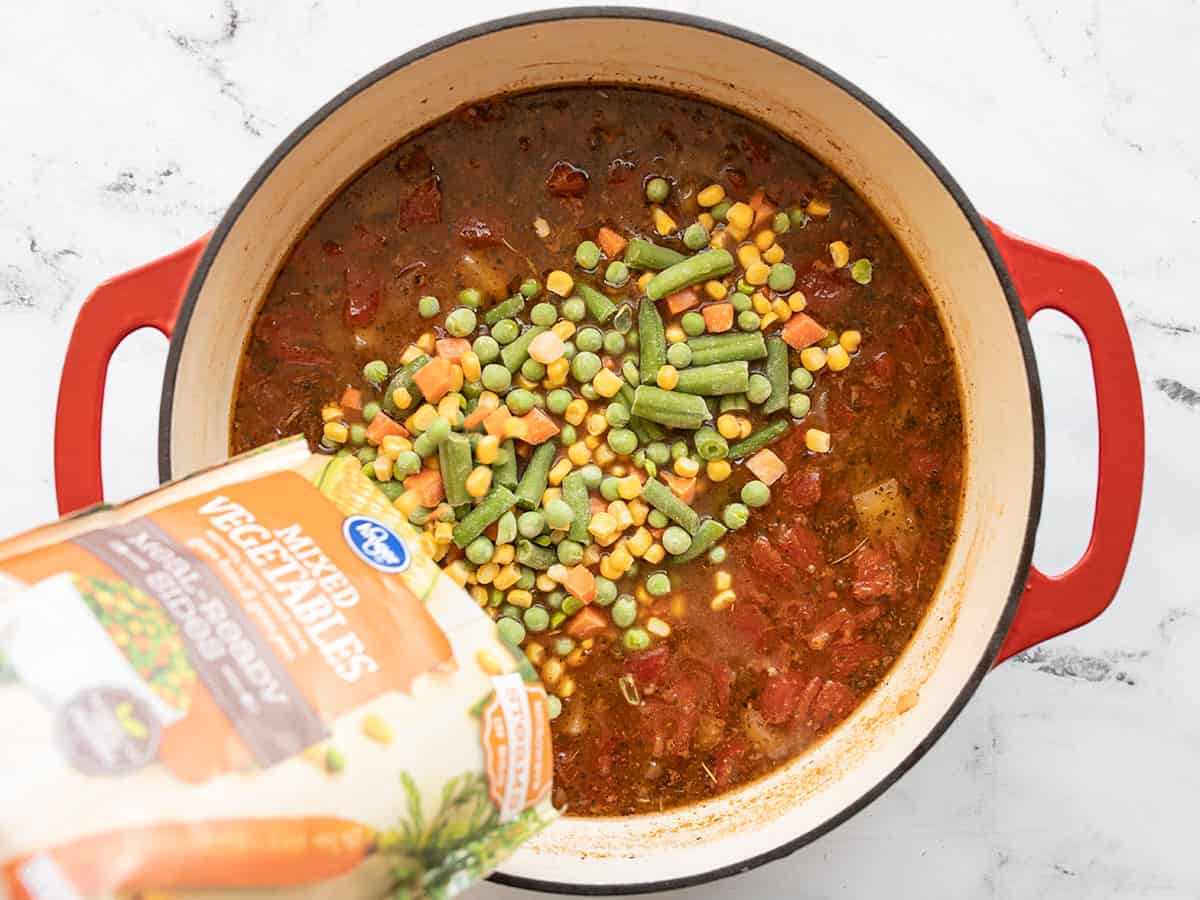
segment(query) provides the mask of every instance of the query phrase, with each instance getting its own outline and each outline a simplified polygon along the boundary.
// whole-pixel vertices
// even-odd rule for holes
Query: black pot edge
[[[767,50],[804,67],[837,86],[873,112],[898,134],[934,173],[964,214],[992,263],[1006,297],[1023,354],[1034,421],[1034,469],[1025,534],[1006,606],[983,656],[944,716],[896,768],[848,807],[819,826],[779,846],[737,863],[681,878],[614,884],[579,884],[548,881],[494,873],[488,879],[499,884],[538,891],[591,896],[644,893],[685,888],[739,874],[784,857],[819,838],[863,810],[919,761],[955,720],[992,666],[1018,607],[1027,580],[1041,508],[1045,465],[1044,419],[1040,383],[1026,318],[1010,275],[984,221],[937,157],[900,121],[869,94],[808,56],[770,39],[721,22],[687,14],[645,8],[586,6],[545,10],[495,19],[445,35],[382,65],[335,96],[286,137],[245,184],[214,231],[188,286],[170,343],[160,407],[159,440],[159,479],[170,481],[170,419],[180,355],[201,286],[220,248],[245,206],[285,156],[332,113],[357,94],[406,65],[464,41],[511,28],[577,18],[621,18],[661,22],[713,32]]]

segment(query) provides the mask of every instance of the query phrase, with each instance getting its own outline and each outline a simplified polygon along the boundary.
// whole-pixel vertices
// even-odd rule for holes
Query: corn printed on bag
[[[498,638],[494,624],[461,589],[417,549],[416,535],[352,459],[314,455],[296,438],[252,453],[116,508],[94,510],[0,544],[0,715],[7,724],[0,780],[0,896],[33,900],[120,896],[224,896],[449,897],[480,878],[555,817],[549,799],[552,769],[547,696],[524,657]]]

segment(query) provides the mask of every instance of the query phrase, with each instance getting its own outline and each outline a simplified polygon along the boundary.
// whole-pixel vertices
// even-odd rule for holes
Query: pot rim
[[[1045,463],[1044,417],[1040,382],[1026,317],[1013,282],[987,226],[960,187],[933,152],[893,114],[867,92],[809,56],[762,35],[705,17],[657,9],[614,6],[584,6],[548,9],[494,19],[449,33],[384,63],[341,91],[287,135],[253,174],[226,211],[209,240],[189,282],[170,342],[160,406],[159,431],[159,480],[171,481],[171,416],[182,349],[203,282],[240,214],[283,159],[328,117],[355,96],[409,64],[447,48],[488,34],[531,25],[577,19],[624,19],[650,21],[711,32],[766,50],[805,68],[844,91],[883,121],[928,167],[955,201],[988,256],[1009,306],[1025,366],[1033,420],[1033,471],[1025,532],[1005,607],[981,658],[946,711],[920,743],[884,777],[839,812],[817,826],[777,846],[735,863],[687,876],[618,884],[558,882],[510,875],[497,871],[488,877],[493,882],[529,890],[590,896],[641,893],[687,888],[738,874],[792,854],[858,814],[905,774],[924,756],[957,718],[992,666],[1018,608],[1031,566],[1033,547],[1041,510]]]

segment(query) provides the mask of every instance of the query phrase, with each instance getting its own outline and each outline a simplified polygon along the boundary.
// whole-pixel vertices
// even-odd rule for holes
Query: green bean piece
[[[639,305],[638,314],[639,356],[639,370],[643,384],[653,384],[659,370],[666,362],[666,342],[664,325],[655,302],[645,297]]]
[[[393,398],[394,392],[402,388],[408,391],[411,398],[410,406],[405,409],[412,409],[423,399],[423,395],[415,383],[414,376],[422,367],[431,361],[429,356],[422,354],[398,370],[393,376],[384,393],[383,402],[383,409],[390,414],[398,411]]]
[[[703,397],[674,391],[666,391],[650,385],[643,385],[636,388],[634,401],[631,411],[635,417],[670,427],[694,430],[710,417],[709,409]]]
[[[526,298],[519,293],[490,308],[483,316],[484,323],[489,326],[494,325],[503,319],[517,317],[525,310]]]
[[[576,470],[567,475],[562,482],[562,498],[570,507],[573,515],[567,538],[573,541],[585,544],[591,540],[588,528],[590,520],[590,501],[585,480],[580,471]]]
[[[730,445],[729,449],[728,458],[736,460],[748,456],[778,439],[791,427],[787,420],[778,420],[761,429],[740,442]]]
[[[718,409],[719,413],[743,411],[748,411],[750,407],[749,403],[744,394],[734,394],[721,397]]]
[[[576,282],[575,291],[583,300],[588,313],[597,321],[603,324],[613,317],[617,311],[617,306],[609,297],[586,283]]]
[[[627,334],[633,326],[635,313],[631,305],[626,303],[621,305],[617,310],[612,320],[612,327],[622,334]]]
[[[732,271],[734,266],[733,256],[725,249],[711,249],[696,254],[660,272],[651,279],[646,288],[646,296],[653,300],[660,299],[695,284],[712,279],[722,277]]]
[[[462,548],[478,537],[493,523],[511,509],[517,503],[517,498],[511,491],[501,486],[496,486],[455,526],[452,537],[456,545]]]
[[[691,546],[687,552],[673,558],[673,562],[677,564],[689,562],[705,553],[727,534],[727,530],[724,525],[712,518],[705,518],[694,533]]]
[[[688,257],[669,248],[662,247],[644,239],[635,238],[630,240],[625,253],[624,261],[628,267],[635,269],[661,271],[683,261]]]
[[[750,377],[748,362],[741,360],[701,366],[692,366],[678,371],[678,380],[675,391],[682,393],[709,397],[730,394],[737,394],[747,392]]]
[[[439,445],[439,462],[442,481],[447,501],[453,506],[459,506],[471,502],[471,497],[466,488],[466,479],[472,469],[472,458],[470,440],[464,433],[454,433],[446,436]]]
[[[405,489],[402,481],[393,480],[386,482],[375,482],[375,484],[390,501],[396,500],[400,495],[404,493]]]
[[[511,490],[515,490],[518,484],[517,456],[514,442],[511,438],[502,443],[498,461],[493,466],[493,482]]]
[[[522,539],[517,542],[516,553],[516,558],[519,563],[532,569],[543,571],[558,562],[557,554],[553,549],[540,546],[527,539]]]
[[[501,350],[501,361],[510,372],[516,372],[528,357],[529,347],[533,340],[548,329],[543,326],[532,326]]]
[[[641,498],[672,520],[679,524],[690,534],[696,534],[700,521],[698,513],[676,496],[668,486],[656,479],[649,479],[642,485]]]
[[[714,429],[706,426],[696,431],[693,440],[698,454],[703,460],[708,461],[723,459],[728,455],[728,444],[726,439]]]
[[[516,500],[524,509],[533,510],[540,506],[542,496],[547,486],[549,470],[557,453],[557,447],[553,442],[547,441],[536,448],[530,457],[516,490]]]
[[[698,336],[687,341],[693,352],[691,366],[696,367],[725,362],[741,360],[751,361],[766,358],[767,350],[765,341],[761,332],[739,334],[735,333]]]
[[[781,337],[772,337],[766,340],[767,347],[766,376],[770,383],[771,393],[763,405],[763,412],[769,415],[783,409],[788,405],[789,383],[789,348]]]

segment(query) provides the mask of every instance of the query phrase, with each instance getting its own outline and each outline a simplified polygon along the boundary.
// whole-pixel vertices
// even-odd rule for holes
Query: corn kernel
[[[802,366],[811,372],[817,372],[825,366],[827,358],[827,354],[821,347],[807,347],[801,351],[800,358]]]
[[[615,463],[609,467],[609,474],[615,477],[620,478],[624,477],[627,473],[627,467],[622,463]]]
[[[734,244],[739,243],[747,239],[748,235],[748,229],[739,227],[732,224],[727,224],[725,231],[726,241]]]
[[[607,512],[600,511],[592,515],[588,524],[588,531],[594,536],[599,539],[604,539],[609,537],[615,533],[618,529],[617,522],[614,516]]]
[[[851,360],[849,355],[844,347],[839,344],[831,348],[827,352],[827,366],[832,371],[842,371],[850,365]]]
[[[652,218],[655,229],[660,236],[669,236],[678,230],[678,226],[673,218],[660,208],[655,207],[652,212]]]
[[[758,250],[764,252],[775,244],[776,236],[774,231],[769,228],[764,228],[755,235],[754,243]]]
[[[651,271],[647,271],[638,278],[637,284],[640,291],[644,294],[647,286],[656,273]]]
[[[682,477],[688,478],[695,477],[699,472],[699,463],[688,457],[682,457],[675,460],[673,468],[676,474]]]
[[[679,379],[679,371],[673,366],[668,364],[662,366],[658,371],[656,377],[656,382],[659,388],[666,390],[673,390],[678,385]]]
[[[664,638],[668,637],[671,633],[671,628],[669,624],[659,617],[650,617],[646,623],[646,630],[651,634],[657,637]]]
[[[438,522],[434,529],[434,538],[439,543],[448,543],[452,540],[453,530],[453,525],[448,522]]]
[[[631,500],[640,496],[642,487],[640,478],[635,474],[630,474],[618,479],[617,487],[619,498],[625,500]]]
[[[500,566],[506,565],[512,562],[515,557],[515,546],[509,543],[499,545],[495,548],[491,561]]]
[[[461,559],[456,560],[444,569],[445,574],[454,582],[461,587],[465,586],[468,572],[464,561]]]
[[[628,503],[628,507],[632,520],[633,524],[639,526],[643,525],[648,515],[649,509],[648,505],[638,497]]]
[[[472,383],[479,381],[481,376],[481,364],[478,355],[472,351],[469,351],[461,358],[460,362],[462,374],[465,380]]]
[[[566,676],[560,680],[554,691],[557,696],[562,699],[566,699],[573,695],[576,687],[576,681],[570,676]]]
[[[706,187],[697,193],[696,198],[697,203],[701,206],[707,208],[717,205],[725,199],[726,193],[722,185],[713,183]]]
[[[765,263],[772,265],[782,262],[785,257],[785,251],[777,244],[773,244],[763,252],[762,258]]]
[[[791,294],[788,298],[788,304],[793,312],[801,312],[806,308],[807,304],[806,297],[798,291]]]
[[[730,589],[726,589],[719,592],[714,596],[710,604],[711,609],[715,611],[721,611],[733,605],[736,598],[735,592]]]
[[[406,365],[422,355],[423,351],[419,347],[414,344],[409,344],[403,352],[400,358],[400,364]]]
[[[589,434],[598,436],[604,433],[608,429],[608,424],[604,415],[599,413],[592,413],[587,417],[586,424],[586,429]]]
[[[486,588],[479,586],[471,587],[470,593],[475,602],[481,607],[487,607],[489,600],[489,593]]]
[[[545,685],[553,687],[557,683],[564,673],[564,664],[558,657],[551,657],[545,662],[540,671],[541,679]]]
[[[785,300],[781,299],[775,299],[771,305],[771,312],[774,313],[778,320],[783,321],[787,321],[793,314],[791,308]]]
[[[539,216],[533,220],[532,224],[536,235],[540,238],[545,239],[552,232],[549,224],[544,218]]]
[[[748,418],[739,418],[739,438],[744,439],[750,436],[752,432],[752,424]]]
[[[722,300],[728,295],[728,290],[725,284],[718,280],[710,280],[705,283],[704,288],[706,294],[713,300]]]
[[[582,564],[588,568],[594,567],[599,563],[601,555],[598,545],[594,543],[589,543],[585,548]]]
[[[382,744],[390,744],[394,737],[394,730],[388,722],[378,715],[370,714],[364,719],[362,725],[363,734],[370,739]]]
[[[831,439],[829,433],[818,429],[809,428],[805,434],[805,443],[807,448],[812,452],[825,453],[829,452],[831,448]]]
[[[407,410],[412,404],[412,397],[410,392],[406,388],[400,387],[394,390],[391,395],[393,403],[398,410]]]
[[[343,411],[340,406],[333,404],[328,404],[323,406],[321,411],[322,421],[325,423],[334,422],[343,418]]]
[[[588,434],[584,436],[583,443],[586,450],[594,451],[601,445],[601,438],[596,435]]]
[[[659,564],[665,557],[665,551],[662,545],[655,543],[642,555],[644,560],[652,564]]]
[[[512,604],[521,608],[530,608],[532,605],[532,593],[526,590],[515,589],[508,592],[505,598],[507,602]]]
[[[686,333],[678,323],[672,323],[665,328],[665,336],[668,342],[673,344],[686,341],[687,337]]]
[[[415,510],[421,506],[421,500],[419,492],[412,490],[406,490],[393,502],[393,506],[401,515],[407,519]]]
[[[480,439],[475,451],[475,457],[478,462],[485,465],[494,465],[498,458],[500,446],[500,438],[496,435],[484,435]]]
[[[581,441],[577,441],[568,448],[567,457],[574,466],[581,467],[588,464],[591,460],[592,452],[585,443]]]
[[[724,413],[717,418],[717,429],[721,436],[727,439],[733,439],[737,437],[739,432],[737,417],[731,413]]]
[[[646,552],[653,544],[653,537],[650,531],[644,527],[639,527],[626,541],[626,547],[630,553],[637,557],[643,557]]]
[[[512,417],[505,420],[502,426],[503,435],[506,439],[509,438],[524,439],[528,430],[528,425],[522,418],[516,417]]]
[[[412,426],[411,430],[418,433],[426,431],[435,419],[439,417],[436,408],[429,404],[423,404],[409,419]]]
[[[551,387],[559,387],[565,384],[569,371],[569,361],[564,358],[562,358],[552,363],[547,366],[547,381]]]
[[[754,294],[752,298],[752,306],[755,312],[761,316],[765,315],[771,311],[771,301],[763,292],[759,291]]]
[[[431,332],[425,332],[417,339],[416,344],[420,350],[427,354],[433,353],[435,348],[436,342],[435,335]]]
[[[550,484],[554,486],[560,485],[567,475],[571,472],[573,465],[568,458],[562,458],[552,466],[549,472],[548,479]]]
[[[851,354],[856,353],[861,345],[862,337],[861,333],[856,330],[848,330],[841,333],[839,338],[839,342],[846,351]]]
[[[493,585],[498,589],[505,591],[512,587],[516,584],[520,577],[519,567],[512,563],[501,568],[493,581]]]
[[[450,390],[453,392],[461,391],[464,383],[464,373],[460,363],[451,366],[450,375]]]
[[[600,574],[606,578],[612,580],[616,580],[620,578],[624,575],[624,570],[619,570],[616,565],[612,560],[610,556],[604,556],[599,563]]]
[[[552,332],[564,342],[570,339],[575,333],[577,329],[575,324],[567,320],[560,320],[551,328]],[[564,357],[562,361],[569,363]]]
[[[461,403],[463,398],[461,394],[453,393],[447,395],[440,400],[437,406],[437,412],[438,416],[446,420],[453,426],[456,422],[458,416],[462,409]]]
[[[538,382],[528,378],[519,372],[516,378],[517,386],[526,390],[535,391],[538,387]]]
[[[555,562],[546,572],[547,576],[552,579],[555,584],[560,584],[565,581],[568,575],[568,571],[566,566]]]
[[[807,204],[805,211],[810,217],[817,218],[825,218],[831,213],[831,205],[827,201],[815,198]]]
[[[574,284],[572,276],[567,272],[560,270],[554,270],[547,275],[546,284],[546,288],[552,293],[564,298],[569,296],[573,290]]]
[[[629,527],[633,524],[632,516],[625,501],[619,499],[609,503],[607,509],[608,513],[613,516],[617,524],[618,529],[622,531]]]
[[[834,265],[838,268],[844,267],[848,264],[850,255],[848,246],[842,241],[838,240],[830,243],[828,247],[829,252]]]
[[[779,320],[779,318],[775,312],[771,311],[761,317],[759,325],[760,330],[765,331]]]
[[[392,477],[393,460],[385,456],[379,456],[374,460],[373,465],[375,476],[378,481],[385,482],[390,481]]]
[[[574,649],[565,657],[565,661],[568,667],[577,667],[583,664],[585,660],[585,650],[580,646]]]
[[[593,461],[602,468],[608,466],[613,463],[616,458],[616,454],[605,444],[599,444],[593,448]]]
[[[394,459],[401,453],[411,449],[411,442],[407,439],[398,435],[389,435],[382,440],[379,446],[379,450],[380,454],[388,456]]]
[[[703,226],[707,231],[711,232],[715,225],[715,221],[712,215],[706,211],[697,216],[697,222]]]
[[[544,507],[549,505],[553,501],[561,498],[561,489],[558,487],[548,487],[543,493],[541,501],[541,505]]]
[[[743,231],[747,231],[752,227],[754,216],[754,211],[748,204],[739,201],[731,205],[727,211],[726,216],[726,222],[732,227]]]
[[[583,422],[588,412],[588,406],[587,401],[581,398],[577,398],[569,402],[564,412],[564,417],[567,422],[573,426],[580,426]]]
[[[592,380],[592,386],[601,397],[612,398],[620,391],[624,383],[623,379],[607,368],[602,368]]]
[[[481,465],[474,468],[467,477],[465,484],[468,494],[474,498],[480,498],[486,495],[490,489],[493,475],[490,467]]]
[[[761,262],[761,255],[759,249],[752,244],[743,244],[737,248],[737,256],[739,264],[744,268],[748,269],[751,265]]]
[[[546,655],[545,648],[542,644],[535,642],[529,642],[524,649],[526,657],[532,665],[537,666],[541,665],[544,660]]]
[[[730,464],[726,459],[709,461],[706,466],[706,473],[708,478],[712,481],[717,483],[725,481],[730,477],[732,469]]]
[[[715,586],[718,591],[726,590],[732,588],[732,576],[728,571],[720,570],[715,575]]]
[[[492,583],[499,571],[500,567],[498,564],[489,562],[479,567],[476,571],[477,581],[484,585]]]
[[[617,544],[610,557],[613,563],[623,574],[632,566],[634,561],[632,556],[627,547],[625,541]]]
[[[535,583],[536,589],[544,593],[548,593],[556,589],[558,583],[546,573],[542,572],[537,575]]]
[[[770,267],[764,263],[760,262],[756,262],[747,267],[745,273],[745,280],[750,284],[756,286],[766,284],[770,274]]]
[[[325,423],[323,430],[324,437],[329,441],[335,443],[345,443],[349,436],[349,431],[348,426],[341,422],[330,421]]]

